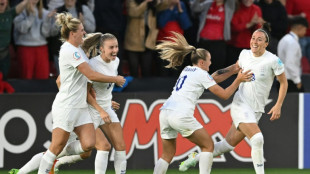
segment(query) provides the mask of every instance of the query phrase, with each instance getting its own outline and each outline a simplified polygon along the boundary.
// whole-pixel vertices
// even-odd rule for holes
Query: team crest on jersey
[[[210,80],[214,80],[212,76],[209,74],[208,75],[208,76]]]
[[[78,52],[74,52],[73,54],[73,58],[77,60],[78,60],[82,57],[81,56]]]
[[[283,63],[279,57],[278,59],[278,64],[282,66],[283,64]]]

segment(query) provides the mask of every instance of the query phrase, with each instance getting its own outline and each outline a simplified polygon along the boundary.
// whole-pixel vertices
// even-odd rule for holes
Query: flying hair
[[[168,68],[172,68],[176,69],[176,67],[182,65],[183,62],[186,55],[192,52],[196,52],[196,48],[188,44],[188,43],[184,37],[184,36],[178,33],[174,32],[172,32],[173,36],[171,37],[166,37],[167,40],[162,41],[160,44],[156,45],[156,50],[159,50],[160,58],[164,60],[166,60],[170,63],[166,66],[164,67]]]

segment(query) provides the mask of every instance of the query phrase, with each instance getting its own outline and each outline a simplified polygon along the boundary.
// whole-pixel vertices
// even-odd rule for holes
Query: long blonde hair
[[[58,13],[56,16],[56,23],[61,26],[61,40],[64,41],[68,40],[69,38],[70,31],[76,32],[78,29],[81,22],[79,19],[72,17],[73,16],[69,13]]]
[[[96,32],[98,33],[94,33],[88,34],[84,40],[84,42],[81,47],[87,55],[89,55],[90,58],[93,57],[97,56],[100,52],[100,47],[103,46],[104,42],[104,41],[112,39],[117,39],[113,34],[107,33],[103,34],[100,32]]]
[[[156,50],[159,50],[160,58],[164,60],[166,60],[170,63],[164,67],[169,68],[174,68],[174,70],[177,66],[181,66],[183,62],[186,55],[190,53],[191,53],[191,61],[193,65],[197,64],[199,59],[207,60],[206,59],[206,58],[209,52],[207,50],[200,48],[197,49],[193,46],[189,45],[184,36],[178,33],[174,32],[172,32],[173,36],[165,38],[168,40],[163,41],[160,44],[156,45]]]

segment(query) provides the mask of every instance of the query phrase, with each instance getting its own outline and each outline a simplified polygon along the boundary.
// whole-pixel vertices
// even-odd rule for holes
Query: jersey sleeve
[[[212,86],[216,84],[215,80],[213,78],[208,72],[200,72],[202,73],[198,76],[197,77],[197,78],[201,78],[202,82],[202,86],[203,85],[205,89],[207,89]]]
[[[83,58],[81,53],[76,48],[75,50],[71,50],[67,55],[69,63],[68,61],[68,63],[74,67],[76,68],[76,67],[85,62],[84,58]]]
[[[283,73],[284,71],[284,65],[280,58],[278,58],[278,57],[273,60],[272,68],[275,75],[279,75]]]

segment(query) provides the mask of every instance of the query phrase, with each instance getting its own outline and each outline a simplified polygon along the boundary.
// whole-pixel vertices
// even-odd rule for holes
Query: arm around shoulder
[[[120,76],[107,76],[95,71],[85,62],[84,62],[77,66],[77,69],[90,80],[93,81],[107,83],[114,83],[118,85],[118,86],[122,86],[125,82],[125,81],[124,77]]]

